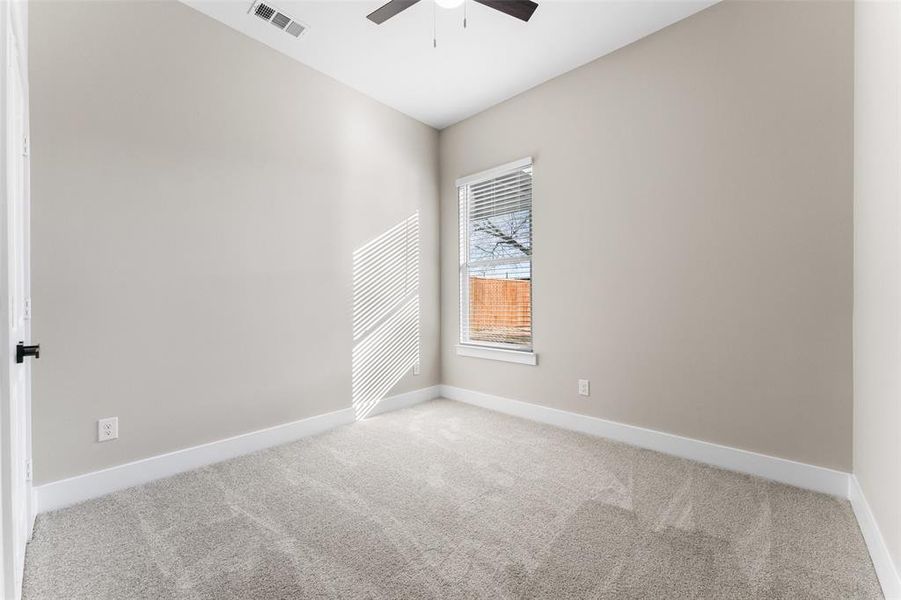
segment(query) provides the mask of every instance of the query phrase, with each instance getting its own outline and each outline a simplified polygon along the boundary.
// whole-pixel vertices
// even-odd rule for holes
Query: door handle
[[[17,345],[16,350],[16,363],[23,363],[26,356],[32,356],[37,359],[40,357],[40,345],[24,345],[24,342],[20,341]]]

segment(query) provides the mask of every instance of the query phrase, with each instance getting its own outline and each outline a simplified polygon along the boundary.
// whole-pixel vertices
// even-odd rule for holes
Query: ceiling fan
[[[527,23],[539,5],[531,0],[474,0],[474,1],[526,22]],[[369,20],[377,24],[381,24],[387,20],[419,2],[421,0],[391,0],[366,16]],[[461,4],[463,0],[435,0],[441,7],[452,8]]]

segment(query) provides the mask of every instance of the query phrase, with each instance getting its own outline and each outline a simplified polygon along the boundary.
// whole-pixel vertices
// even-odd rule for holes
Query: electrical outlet
[[[413,367],[413,375],[420,375],[420,363],[416,362]]]
[[[98,420],[98,442],[110,441],[118,438],[118,417],[112,417]]]
[[[578,382],[578,393],[583,396],[590,396],[590,384],[589,380],[585,379],[579,379]]]

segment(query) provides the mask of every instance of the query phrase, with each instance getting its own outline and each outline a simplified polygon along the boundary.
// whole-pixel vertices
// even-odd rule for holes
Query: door
[[[0,94],[2,105],[2,164],[0,170],[3,174],[0,203],[0,538],[0,558],[2,562],[2,598],[17,600],[21,594],[25,549],[32,527],[30,456],[30,361],[24,350],[30,342],[29,271],[29,192],[28,121],[26,13],[26,2],[1,0],[1,5],[3,69]]]

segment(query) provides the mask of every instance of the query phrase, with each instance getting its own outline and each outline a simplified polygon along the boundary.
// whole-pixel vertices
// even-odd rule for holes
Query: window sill
[[[530,351],[522,351],[508,350],[496,348],[474,346],[461,344],[456,346],[456,355],[523,364],[533,366],[537,365],[537,354]]]

